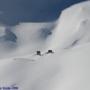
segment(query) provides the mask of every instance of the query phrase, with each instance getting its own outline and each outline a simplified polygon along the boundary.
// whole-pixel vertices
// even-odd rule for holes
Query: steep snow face
[[[71,46],[74,44],[75,45],[78,41],[78,43],[82,41],[83,43],[90,40],[89,39],[89,37],[86,33],[90,32],[89,31],[90,21],[90,1],[88,1],[83,3],[77,4],[75,5],[70,8],[67,9],[62,12],[62,15],[61,15],[59,20],[58,21],[57,28],[56,26],[55,31],[54,33],[50,39],[51,40],[49,48],[55,49],[57,48],[61,48],[61,49],[70,47]],[[85,38],[87,38],[88,40],[84,39]],[[86,35],[86,37],[84,37],[82,36],[84,36]],[[83,41],[82,39],[81,41],[82,38],[83,37]]]

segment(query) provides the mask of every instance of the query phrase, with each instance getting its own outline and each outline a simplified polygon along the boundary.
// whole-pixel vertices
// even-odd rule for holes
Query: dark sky
[[[52,21],[58,18],[60,14],[60,13],[63,9],[68,7],[73,4],[83,1],[86,1],[84,0],[0,0],[0,23],[2,23],[8,25],[14,25],[20,22],[47,22]]]

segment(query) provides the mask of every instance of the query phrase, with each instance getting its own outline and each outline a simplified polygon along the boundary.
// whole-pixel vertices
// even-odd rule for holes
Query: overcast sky
[[[44,22],[49,21],[47,22],[57,19],[60,14],[61,10],[62,10],[75,3],[77,3],[85,0],[0,0],[0,23],[6,24],[9,25],[14,25],[20,22]]]

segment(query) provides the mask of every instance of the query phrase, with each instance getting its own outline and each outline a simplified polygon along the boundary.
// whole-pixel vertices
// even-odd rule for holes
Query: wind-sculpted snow
[[[50,23],[21,23],[18,25],[10,28],[9,35],[14,36],[14,40],[13,38],[8,39],[6,43],[3,39],[0,43],[3,48],[0,52],[0,59],[2,54],[3,59],[0,60],[0,86],[3,87],[10,87],[14,85],[19,88],[16,90],[90,90],[90,39],[90,1],[86,1],[86,2],[81,3],[70,7],[62,12],[62,14],[58,20],[54,22]],[[7,29],[5,29],[1,31],[0,37],[7,36],[9,34],[4,31]],[[15,43],[16,45],[17,46],[12,49],[7,47],[8,48],[5,48],[7,44],[11,45]],[[37,49],[41,51],[41,56],[37,55],[36,54]],[[48,53],[47,55],[47,50],[50,50],[48,49],[52,49],[54,53]],[[6,54],[3,55],[2,52]],[[7,51],[6,53],[4,52]]]
[[[59,48],[64,49],[62,48],[66,48],[72,45],[73,42],[77,39],[79,41],[78,39],[81,39],[77,37],[83,36],[81,35],[85,33],[82,32],[87,32],[88,34],[88,30],[85,30],[90,28],[88,26],[90,25],[89,21],[90,23],[90,6],[89,2],[84,2],[87,4],[82,3],[82,5],[78,5],[78,4],[74,6],[72,6],[72,8],[67,9],[63,11],[61,16],[59,20],[58,19],[58,24],[55,30],[54,36],[53,34],[51,38],[50,41],[51,39],[50,45],[49,47],[53,49]],[[83,26],[83,24],[85,25],[87,26]],[[83,30],[79,30],[81,29],[83,28]],[[80,36],[78,35],[81,34]]]

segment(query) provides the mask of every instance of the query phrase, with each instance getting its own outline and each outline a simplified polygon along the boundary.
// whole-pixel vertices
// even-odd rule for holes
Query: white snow
[[[90,90],[90,41],[90,1],[85,2],[74,5],[63,11],[61,16],[60,17],[56,22],[44,23],[21,23],[18,25],[14,27],[13,26],[11,30],[17,37],[16,48],[5,53],[5,51],[0,51],[0,59],[1,57],[0,64],[0,86],[8,86],[15,85],[20,88],[18,89],[21,90]],[[46,37],[48,38],[43,38],[41,33],[43,29],[47,30],[51,30],[52,34],[48,36]],[[48,49],[51,49],[55,52],[52,54],[45,54],[45,53]],[[43,55],[39,56],[35,55],[37,50],[41,51]],[[3,43],[2,45],[9,43],[7,42],[8,43]],[[3,55],[2,52],[6,54]]]

